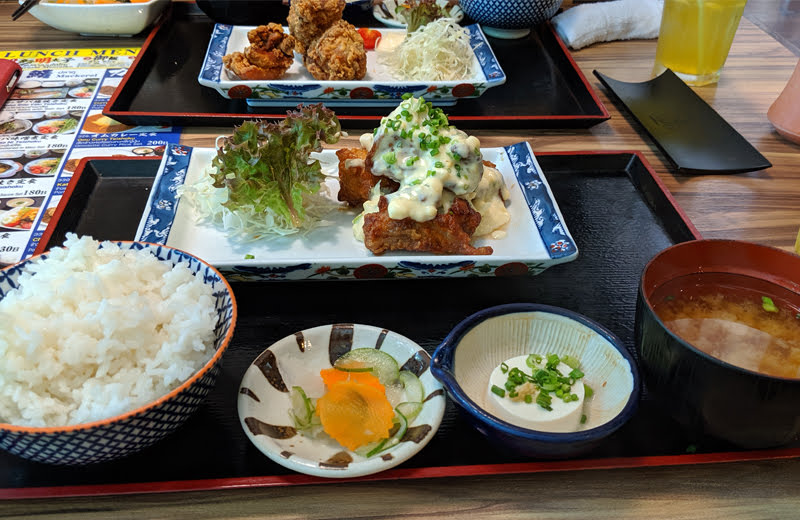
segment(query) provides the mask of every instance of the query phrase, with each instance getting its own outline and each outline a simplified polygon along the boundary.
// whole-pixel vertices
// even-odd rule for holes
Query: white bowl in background
[[[30,14],[46,24],[59,30],[78,33],[87,36],[132,36],[142,31],[154,21],[168,5],[170,0],[150,0],[146,2],[102,4],[82,4],[52,3],[44,0],[29,10]],[[19,0],[20,5],[25,0]]]

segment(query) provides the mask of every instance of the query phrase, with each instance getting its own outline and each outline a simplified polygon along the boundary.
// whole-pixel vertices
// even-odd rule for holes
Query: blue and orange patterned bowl
[[[464,12],[473,20],[481,25],[483,30],[487,35],[498,38],[509,39],[520,38],[529,34],[531,28],[550,19],[559,9],[563,0],[460,0],[460,5]]]
[[[38,462],[61,465],[82,465],[107,461],[134,453],[159,441],[179,427],[196,411],[215,384],[219,371],[220,361],[232,338],[237,316],[237,307],[231,287],[216,269],[202,260],[182,251],[165,246],[143,242],[115,242],[123,248],[149,250],[159,259],[172,265],[182,262],[208,285],[212,286],[215,298],[216,322],[214,330],[214,347],[216,352],[208,362],[192,376],[170,392],[146,405],[117,416],[94,422],[61,427],[29,427],[0,423],[0,448],[20,457]],[[30,258],[0,271],[0,299],[15,286],[24,268],[35,258],[46,257],[47,253]]]

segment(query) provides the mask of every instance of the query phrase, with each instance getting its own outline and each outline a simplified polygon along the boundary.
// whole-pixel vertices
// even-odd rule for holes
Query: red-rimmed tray
[[[102,113],[126,124],[186,126],[229,126],[251,118],[280,118],[298,103],[292,102],[283,107],[253,108],[242,99],[224,100],[216,90],[200,85],[197,80],[214,24],[191,3],[177,3],[147,37],[138,56]],[[450,119],[461,128],[585,128],[607,120],[610,115],[550,24],[543,24],[525,38],[517,40],[488,39],[508,78],[506,84],[487,90],[480,98],[459,100],[454,107],[444,107]],[[345,128],[373,128],[387,112],[385,107],[350,107],[338,106],[334,109]],[[378,26],[369,11],[354,10],[347,13],[348,21],[358,26]]]
[[[0,452],[0,498],[22,498],[278,486],[328,482],[319,478],[296,474],[270,461],[250,443],[239,425],[236,404],[238,385],[248,365],[267,345],[296,331],[325,323],[356,322],[385,327],[413,339],[431,352],[457,322],[477,310],[497,304],[528,301],[560,306],[580,312],[605,325],[633,351],[633,327],[637,284],[643,266],[656,252],[677,242],[699,238],[699,234],[638,152],[539,153],[538,159],[581,253],[576,261],[550,268],[536,277],[305,282],[232,284],[241,314],[217,384],[200,410],[176,433],[134,456],[98,465],[74,468],[40,465]],[[469,425],[452,403],[448,403],[441,429],[418,455],[394,469],[357,480],[442,477],[687,464],[800,457],[800,443],[773,450],[745,451],[711,438],[689,438],[664,414],[644,391],[638,411],[632,420],[594,451],[579,459],[552,461],[526,459],[497,450]],[[104,206],[91,189],[78,188],[78,184],[125,183],[132,173],[155,176],[158,161],[97,158],[85,160],[70,182],[76,186],[63,197],[59,215],[80,215],[86,205]],[[82,233],[93,233],[110,216],[138,223],[139,213],[122,215],[110,202],[105,209],[80,222]],[[57,220],[43,248],[54,246],[69,228],[67,220]],[[419,319],[421,307],[425,309],[425,319]],[[129,239],[132,235],[107,238]]]

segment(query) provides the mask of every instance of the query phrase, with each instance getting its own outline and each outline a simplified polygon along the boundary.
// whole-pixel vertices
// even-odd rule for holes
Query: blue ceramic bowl
[[[507,39],[523,37],[530,32],[530,28],[548,20],[557,12],[561,5],[563,0],[460,0],[460,5],[466,15],[481,25],[484,32],[490,36]]]
[[[170,247],[142,242],[116,242],[122,247],[150,251],[159,259],[172,265],[181,262],[189,266],[193,272],[214,290],[217,319],[214,331],[215,354],[198,372],[169,393],[146,405],[121,415],[95,422],[61,427],[29,427],[0,423],[0,448],[18,456],[38,462],[62,465],[81,465],[106,461],[134,453],[160,440],[183,424],[199,406],[215,384],[221,359],[231,340],[237,316],[237,307],[231,287],[215,268],[194,256]],[[47,257],[47,253],[28,259],[0,271],[0,299],[16,285],[22,271],[34,258]]]
[[[583,316],[568,310],[544,305],[521,303],[496,306],[475,313],[458,324],[435,351],[431,364],[431,373],[440,380],[451,398],[461,409],[473,426],[502,450],[529,457],[546,458],[565,458],[587,452],[625,424],[637,408],[640,391],[640,381],[634,360],[621,341],[605,328]],[[594,396],[585,401],[583,411],[587,419],[577,432],[557,433],[534,430],[514,425],[488,412],[488,383],[491,372],[504,361],[515,356],[532,353],[570,355],[580,360],[585,382],[595,391]]]

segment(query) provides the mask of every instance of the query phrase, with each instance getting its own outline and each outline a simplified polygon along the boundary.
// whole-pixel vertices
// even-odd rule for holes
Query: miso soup
[[[655,312],[669,329],[696,348],[723,361],[753,371],[776,377],[800,378],[800,296],[780,286],[748,276],[723,273],[700,273],[681,277],[666,283],[655,290],[650,298]]]

